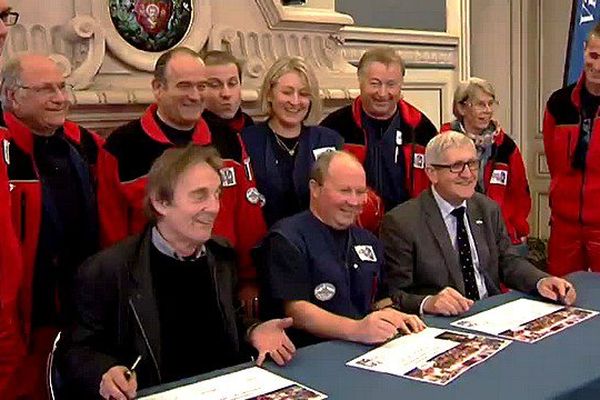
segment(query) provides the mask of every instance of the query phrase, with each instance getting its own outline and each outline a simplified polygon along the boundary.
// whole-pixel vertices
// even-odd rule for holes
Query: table
[[[533,344],[515,342],[482,364],[473,368],[446,386],[439,386],[375,372],[345,366],[346,362],[368,351],[371,347],[359,344],[339,341],[330,341],[299,349],[294,360],[287,367],[279,367],[271,362],[265,364],[266,369],[327,394],[333,400],[367,399],[371,400],[400,398],[407,399],[508,399],[515,400],[558,399],[562,400],[581,399],[600,400],[600,315]],[[575,284],[578,295],[575,306],[600,311],[600,273],[580,272],[570,275],[568,279]],[[425,317],[426,323],[431,326],[456,330],[462,330],[449,325],[453,321],[527,295],[515,291],[478,301],[470,312],[457,318]],[[205,379],[244,368],[252,364],[242,365],[141,391],[139,395],[145,395]]]

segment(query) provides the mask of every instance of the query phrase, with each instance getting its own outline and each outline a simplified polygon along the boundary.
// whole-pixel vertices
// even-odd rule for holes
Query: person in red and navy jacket
[[[250,252],[266,233],[266,226],[262,212],[260,198],[256,193],[256,183],[251,169],[249,157],[242,143],[241,132],[244,128],[254,125],[253,119],[241,110],[241,97],[242,69],[240,61],[228,52],[213,50],[202,55],[205,65],[206,88],[205,93],[205,109],[202,116],[208,125],[212,136],[212,144],[220,153],[224,165],[221,169],[223,187],[220,212],[215,223],[217,230],[232,232],[231,238],[239,256],[238,278],[240,279],[240,298],[244,304],[258,296],[254,283],[256,279],[256,271],[252,264]],[[247,312],[257,312],[251,309],[258,304],[254,304],[248,303]]]
[[[382,198],[386,211],[417,195],[430,185],[424,170],[424,150],[427,142],[438,133],[433,124],[423,113],[402,99],[401,91],[405,72],[405,68],[402,58],[391,48],[374,48],[364,53],[359,62],[357,71],[360,87],[360,96],[351,104],[332,113],[322,121],[321,125],[335,130],[341,134],[345,141],[345,149],[356,155],[366,169],[368,185]],[[377,226],[383,215],[378,215]]]
[[[0,240],[2,244],[0,248],[0,398],[9,400],[16,397],[14,390],[16,385],[13,379],[14,374],[25,352],[25,345],[22,335],[21,322],[18,315],[18,298],[23,279],[23,266],[19,243],[13,225],[11,214],[11,202],[7,168],[9,159],[8,148],[10,148],[8,131],[1,127],[0,132],[0,181],[0,202],[2,206],[0,210]],[[19,14],[11,9],[6,0],[0,0],[0,53],[1,53],[9,31],[8,27],[16,24]]]
[[[109,183],[117,194],[109,198],[100,198],[101,204],[112,211],[115,221],[108,243],[113,243],[133,234],[140,233],[147,223],[143,205],[147,174],[153,162],[168,148],[184,146],[189,143],[202,144],[213,144],[226,157],[232,157],[221,170],[223,188],[220,211],[214,229],[214,234],[225,238],[235,247],[240,259],[240,277],[251,279],[255,274],[250,262],[249,251],[266,231],[259,202],[254,200],[256,190],[244,171],[249,169],[249,162],[244,163],[235,153],[236,144],[227,132],[223,130],[225,124],[218,124],[216,115],[209,117],[216,131],[212,134],[207,123],[202,117],[205,104],[205,96],[209,92],[204,62],[197,53],[190,49],[179,47],[165,53],[157,60],[152,85],[156,103],[151,105],[141,118],[116,129],[107,139],[105,148],[117,160],[118,170]],[[237,123],[243,125],[249,123],[243,116]],[[241,146],[238,138],[237,149]]]
[[[600,102],[600,23],[589,32],[585,47],[583,73],[576,83],[555,91],[550,97],[546,105],[543,127],[544,148],[551,179],[550,188],[551,229],[548,247],[548,269],[550,273],[560,276],[571,272],[589,269],[600,272],[600,198],[600,122],[598,115]]]
[[[130,122],[118,128],[110,134],[106,141],[105,148],[117,161],[118,169],[113,177],[108,177],[107,185],[111,185],[116,195],[106,198],[98,198],[105,209],[110,209],[115,221],[105,245],[112,244],[128,236],[141,232],[148,222],[143,210],[143,202],[146,184],[146,176],[152,164],[165,150],[174,146],[184,146],[191,142],[198,144],[210,144],[211,136],[208,126],[201,117],[204,107],[203,93],[205,89],[203,62],[196,52],[188,48],[178,47],[165,53],[157,60],[152,83],[152,89],[157,102],[149,106],[141,118]]]
[[[22,359],[14,381],[19,395],[29,398],[45,398],[45,372],[46,360],[57,332],[73,320],[74,306],[70,298],[76,267],[99,249],[101,231],[109,222],[97,207],[97,195],[108,189],[101,185],[97,171],[109,171],[115,164],[102,164],[109,161],[102,148],[103,141],[100,137],[65,119],[70,105],[69,89],[57,64],[47,56],[26,54],[8,61],[2,69],[3,124],[5,136],[3,148],[7,182],[0,184],[9,188],[9,209],[12,217],[13,231],[18,241],[17,246],[23,262],[22,278],[18,305],[23,339],[27,346],[27,355]]]
[[[481,162],[476,190],[486,195],[497,202],[500,206],[507,230],[513,244],[518,246],[520,252],[526,254],[527,250],[526,238],[529,234],[529,224],[527,219],[531,208],[531,200],[524,162],[522,155],[513,139],[503,130],[493,118],[498,102],[496,98],[495,90],[491,83],[481,78],[473,77],[468,80],[460,83],[454,92],[453,110],[456,120],[443,124],[440,131],[455,131],[464,133],[474,141]]]
[[[275,62],[265,75],[260,95],[261,108],[269,116],[266,122],[245,128],[242,133],[242,140],[250,158],[258,189],[257,196],[264,202],[263,211],[267,225],[271,226],[279,220],[307,209],[309,204],[309,195],[308,184],[311,167],[318,156],[324,152],[341,149],[343,142],[341,136],[331,129],[317,126],[308,126],[304,124],[305,119],[313,120],[320,114],[321,106],[318,82],[310,66],[301,57],[283,57]]]

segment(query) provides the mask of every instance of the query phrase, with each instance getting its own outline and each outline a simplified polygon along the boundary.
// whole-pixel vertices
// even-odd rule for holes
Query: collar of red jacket
[[[141,124],[144,131],[153,139],[158,142],[166,144],[172,144],[171,142],[160,128],[154,117],[154,115],[158,107],[156,103],[149,105],[141,119]],[[201,117],[196,124],[192,138],[192,142],[196,144],[209,144],[211,141],[211,136],[207,124]]]
[[[352,102],[352,113],[353,119],[357,126],[364,130],[362,123],[362,112],[363,110],[361,96],[359,96]],[[399,112],[403,119],[410,118],[411,114],[410,112],[408,103],[401,99],[397,102]],[[413,125],[413,121],[405,121]]]
[[[8,131],[7,135],[14,140],[17,145],[21,149],[28,154],[32,154],[33,150],[33,134],[30,128],[17,118],[13,113],[7,111],[3,113],[4,120]],[[66,120],[63,126],[63,130],[66,137],[76,143],[81,143],[81,133],[78,125],[71,121]]]

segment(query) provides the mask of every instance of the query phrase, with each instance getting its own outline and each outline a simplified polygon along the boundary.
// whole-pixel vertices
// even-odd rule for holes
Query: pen
[[[126,379],[129,380],[132,376],[136,368],[142,357],[143,356],[139,355],[138,356],[131,367],[127,370],[126,370],[124,374]]]
[[[565,292],[563,296],[557,296],[559,297],[559,301],[563,304],[565,304],[565,301],[570,289],[570,286],[567,286],[565,290]]]

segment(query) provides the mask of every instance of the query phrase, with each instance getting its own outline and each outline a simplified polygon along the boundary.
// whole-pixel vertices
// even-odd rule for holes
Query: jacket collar
[[[173,145],[173,144],[164,133],[156,121],[154,115],[158,107],[156,103],[149,106],[140,120],[143,130],[154,140],[161,143]],[[211,136],[207,125],[203,118],[200,118],[196,124],[192,138],[193,143],[202,145],[211,143]]]

